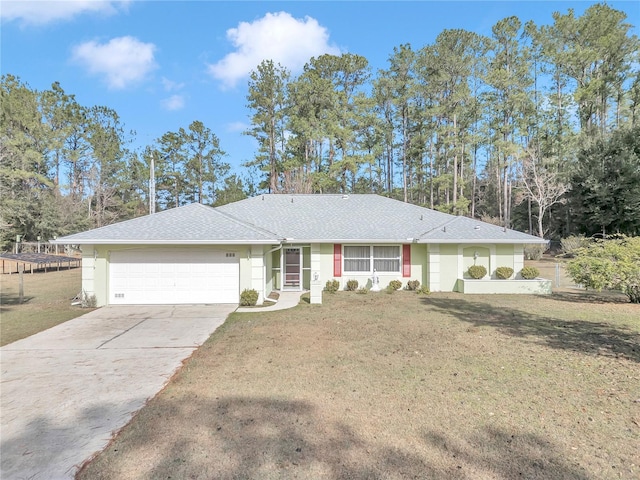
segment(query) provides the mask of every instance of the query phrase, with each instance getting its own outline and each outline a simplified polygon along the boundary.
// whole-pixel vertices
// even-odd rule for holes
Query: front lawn
[[[639,478],[638,449],[640,437],[640,309],[623,301],[624,297],[605,299],[580,293],[560,293],[549,297],[442,294],[422,296],[407,292],[360,295],[343,292],[324,296],[323,306],[302,304],[292,311],[234,314],[193,356],[162,393],[152,400],[99,456],[79,474],[79,479],[156,478],[213,479],[251,478],[256,479],[374,479],[450,479],[578,479]]]
[[[34,334],[81,315],[89,311],[76,306],[71,306],[72,300],[81,290],[81,268],[77,268],[68,270],[31,273],[23,276],[23,288],[24,292],[23,303],[19,300],[19,274],[5,274],[0,277],[2,287],[0,293],[0,347]]]

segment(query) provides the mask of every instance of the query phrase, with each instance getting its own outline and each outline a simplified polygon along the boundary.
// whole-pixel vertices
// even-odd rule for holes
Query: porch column
[[[100,292],[96,292],[95,284],[96,252],[94,245],[84,245],[80,247],[82,252],[81,273],[82,282],[81,286],[82,290],[89,296],[96,295],[97,300],[99,300],[98,306],[102,306],[107,303],[106,294],[99,294]]]
[[[251,288],[257,291],[259,295],[257,302],[260,306],[264,301],[264,281],[265,283],[264,274],[264,247],[261,245],[252,245],[250,250],[251,260]]]
[[[311,257],[310,262],[311,273],[310,292],[310,304],[322,304],[322,294],[321,267],[320,244],[314,243],[310,245],[310,253]]]
[[[440,281],[440,244],[428,244],[428,287],[431,292],[436,292],[441,290]]]
[[[514,278],[521,278],[520,273],[524,265],[524,245],[520,244],[514,244],[513,249],[514,247],[514,257],[513,261],[514,263],[513,267],[514,271]]]

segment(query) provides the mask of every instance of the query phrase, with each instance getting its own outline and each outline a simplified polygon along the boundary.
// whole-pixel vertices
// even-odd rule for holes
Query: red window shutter
[[[411,244],[403,244],[402,261],[402,273],[403,277],[411,277]]]
[[[334,277],[341,277],[342,263],[342,248],[341,244],[334,244]]]

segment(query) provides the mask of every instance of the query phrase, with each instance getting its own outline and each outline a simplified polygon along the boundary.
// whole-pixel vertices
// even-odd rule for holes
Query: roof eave
[[[283,244],[309,243],[334,244],[347,244],[351,243],[360,244],[374,244],[378,243],[395,244],[400,244],[413,243],[417,241],[417,238],[388,238],[390,239],[380,238],[375,239],[367,238],[308,238],[288,238],[282,241]]]
[[[498,244],[548,244],[550,241],[543,239],[525,239],[527,240],[519,239],[418,239],[416,243],[423,244],[432,244],[436,243],[441,244],[476,244],[480,243],[483,244],[487,243]]]
[[[60,238],[62,239],[50,240],[49,243],[56,245],[254,245],[259,244],[270,245],[274,243],[282,243],[281,239],[224,240],[143,240],[139,239],[135,240],[84,239]]]

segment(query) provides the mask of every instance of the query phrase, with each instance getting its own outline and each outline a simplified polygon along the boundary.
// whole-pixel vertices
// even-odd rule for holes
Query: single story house
[[[215,208],[195,203],[57,239],[54,243],[80,245],[82,250],[82,289],[87,296],[95,296],[98,306],[121,304],[238,303],[243,289],[255,289],[259,294],[259,305],[274,290],[311,290],[311,303],[321,303],[323,288],[328,280],[337,279],[343,289],[348,280],[355,279],[362,286],[371,286],[375,278],[382,289],[392,280],[418,280],[432,291],[449,291],[491,293],[505,292],[544,293],[551,287],[517,279],[524,262],[525,244],[546,243],[544,239],[461,216],[455,216],[372,194],[318,195],[265,194]],[[485,266],[488,273],[484,280],[470,280],[466,274],[468,267],[475,264]],[[501,266],[511,267],[515,271],[513,281],[495,281],[495,269]]]

